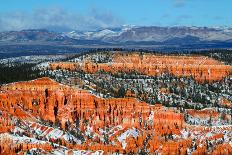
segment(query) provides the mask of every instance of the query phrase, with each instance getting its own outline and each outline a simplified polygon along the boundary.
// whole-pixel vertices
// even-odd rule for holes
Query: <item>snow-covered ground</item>
[[[68,55],[34,55],[30,56],[25,56],[15,57],[3,59],[0,59],[0,64],[7,64],[5,65],[12,63],[38,63],[46,61],[53,61],[60,60],[68,57],[66,56]]]
[[[134,128],[130,128],[132,129],[129,129],[123,133],[119,136],[118,135],[118,139],[117,137],[118,141],[122,143],[123,150],[124,149],[125,149],[127,144],[126,143],[126,139],[130,136],[135,137],[133,138],[137,138],[139,134],[138,130]]]

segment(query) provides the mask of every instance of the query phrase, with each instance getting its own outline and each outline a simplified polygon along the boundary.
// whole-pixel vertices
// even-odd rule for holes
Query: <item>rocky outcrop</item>
[[[72,71],[77,69],[79,66],[78,64],[70,62],[62,62],[58,63],[51,63],[50,65],[50,69],[54,70],[61,69],[72,70]]]
[[[63,127],[66,121],[74,122],[77,119],[82,120],[87,119],[96,126],[102,127],[107,124],[111,124],[118,125],[118,124],[139,126],[139,117],[141,117],[143,123],[147,117],[154,111],[154,118],[156,123],[166,124],[171,118],[175,124],[181,125],[183,120],[181,114],[176,114],[171,111],[168,113],[164,110],[162,106],[158,107],[149,105],[143,102],[141,102],[133,98],[105,99],[99,98],[93,95],[86,91],[82,90],[75,90],[59,84],[47,78],[42,78],[34,81],[11,84],[2,87],[3,92],[0,94],[1,99],[0,104],[1,108],[6,110],[13,115],[24,118],[30,115],[38,117],[45,120],[55,122],[56,118],[61,122]],[[24,113],[22,109],[30,113]],[[142,122],[140,125],[144,125]]]
[[[24,152],[32,148],[42,148],[48,151],[55,148],[51,143],[57,143],[70,149],[83,150],[90,150],[95,151],[102,150],[108,153],[137,153],[143,149],[149,150],[151,154],[157,152],[163,154],[169,154],[174,152],[176,154],[185,154],[188,148],[192,147],[193,143],[191,137],[196,135],[191,135],[196,128],[185,124],[183,114],[174,108],[166,108],[159,104],[152,105],[139,101],[134,98],[112,98],[106,99],[98,97],[85,90],[75,89],[58,83],[48,78],[41,78],[33,81],[14,83],[2,86],[0,93],[0,109],[2,117],[0,120],[0,133],[16,133],[21,132],[16,126],[26,126],[23,133],[32,138],[36,137],[34,132],[41,133],[37,138],[42,140],[47,138],[48,140],[46,144],[19,143],[17,143],[7,136],[2,137],[0,143],[1,153],[3,149],[10,154]],[[66,130],[70,132],[75,129],[78,129],[83,140],[79,142],[72,137],[67,138]],[[198,154],[206,151],[204,147],[199,147],[195,150]],[[41,121],[50,123],[52,127],[39,124]],[[59,133],[59,136],[47,136],[51,133],[54,133],[55,131]],[[216,135],[221,133],[216,131],[213,139],[221,138]],[[207,133],[208,131],[201,129],[201,135]],[[183,134],[183,130],[190,131],[189,134]],[[11,149],[7,149],[6,144],[11,145]],[[231,131],[230,127],[224,131]],[[220,151],[221,145],[216,150]],[[231,154],[229,146],[227,150]],[[55,126],[61,129],[54,129]],[[193,113],[191,110],[189,114]]]
[[[84,61],[80,63],[51,63],[49,68],[53,70],[58,68],[70,70],[80,70],[84,71],[88,73],[94,73],[101,70],[107,72],[115,73],[120,72],[126,72],[128,73],[133,72],[137,72],[142,74],[149,75],[153,76],[163,74],[161,73],[167,72],[179,77],[185,76],[186,77],[192,77],[196,80],[200,82],[208,81],[209,82],[221,80],[227,76],[232,74],[232,67],[224,64],[218,61],[211,58],[200,56],[162,56],[150,54],[145,54],[141,55],[136,53],[125,54],[121,53],[115,53],[113,57],[113,61],[109,63],[94,63],[90,61]]]
[[[60,84],[47,78],[43,78],[31,81],[15,83],[2,86],[0,96],[0,110],[14,117],[25,120],[35,121],[39,119],[49,122],[55,123],[59,122],[62,129],[67,131],[67,128],[74,128],[74,124],[78,126],[83,133],[89,127],[93,128],[93,132],[99,132],[99,130],[106,127],[118,126],[119,124],[123,128],[145,128],[150,131],[156,129],[158,134],[167,134],[173,132],[178,133],[184,124],[183,119],[183,115],[172,110],[169,110],[160,105],[154,106],[148,105],[147,103],[138,101],[134,98],[123,98],[113,99],[115,98],[105,99],[97,97],[84,90],[77,90]],[[11,126],[9,122],[9,128],[4,128],[0,130],[3,132],[7,132]],[[6,120],[1,120],[2,125],[8,124]],[[111,137],[112,139],[116,139],[116,137]],[[178,129],[172,130],[177,127],[178,125]],[[89,145],[87,148],[92,149]],[[109,147],[113,147],[110,144]],[[106,145],[106,149],[109,149]]]
[[[0,139],[0,154],[13,155],[19,154],[20,155],[25,155],[23,154],[31,149],[39,148],[39,149],[43,150],[44,154],[45,152],[47,153],[53,149],[51,145],[48,143],[35,144],[29,143],[25,143],[18,141],[20,142],[16,144],[15,145],[14,140],[10,135],[6,133],[7,134],[1,134]]]

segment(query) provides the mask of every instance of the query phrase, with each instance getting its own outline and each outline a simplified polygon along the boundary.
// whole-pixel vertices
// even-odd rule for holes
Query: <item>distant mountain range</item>
[[[114,42],[112,43],[119,42],[152,42],[150,41],[157,42],[167,42],[178,39],[179,40],[183,39],[185,40],[187,38],[196,41],[232,41],[232,28],[222,27],[217,28],[197,27],[163,27],[151,26],[149,27],[124,27],[120,29],[106,29],[97,31],[83,32],[74,31],[66,33],[63,33],[67,36],[74,39],[97,40],[101,40],[107,42]]]
[[[45,41],[64,41],[69,39],[69,38],[64,36],[60,34],[55,32],[51,32],[47,30],[41,29],[35,30],[37,29],[34,29],[30,30],[15,31],[1,32],[0,35],[0,42],[28,42]]]
[[[212,28],[206,27],[165,27],[151,26],[147,27],[127,26],[123,26],[119,28],[105,29],[94,31],[85,31],[87,32],[80,31],[76,31],[64,32],[60,33],[41,29],[35,30],[26,30],[18,31],[0,32],[0,43],[35,43],[48,42],[76,45],[74,44],[84,45],[88,44],[89,45],[179,45],[177,46],[186,45],[202,45],[202,46],[211,44],[215,46],[224,44],[227,46],[232,46],[232,28],[228,27],[216,27]]]

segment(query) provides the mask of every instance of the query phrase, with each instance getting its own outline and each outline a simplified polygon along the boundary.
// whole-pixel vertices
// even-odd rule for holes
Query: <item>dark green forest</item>
[[[42,76],[41,74],[40,76],[40,71],[38,69],[34,69],[34,68],[36,64],[22,64],[6,65],[0,64],[0,84],[3,84],[13,82],[22,81],[31,80]]]

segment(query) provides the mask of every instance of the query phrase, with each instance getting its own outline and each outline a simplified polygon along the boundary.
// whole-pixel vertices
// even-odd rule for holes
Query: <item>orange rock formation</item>
[[[2,117],[0,120],[0,133],[10,132],[15,128],[13,118],[17,118],[26,121],[31,122],[30,128],[38,128],[49,133],[48,127],[40,125],[39,128],[36,120],[41,119],[54,124],[59,122],[63,130],[74,128],[74,124],[78,125],[79,129],[84,133],[90,127],[95,136],[90,139],[86,137],[84,143],[80,144],[72,144],[61,138],[60,143],[70,149],[87,150],[95,151],[100,150],[109,153],[117,152],[122,153],[128,153],[132,152],[137,154],[139,149],[143,149],[145,140],[147,143],[146,148],[152,153],[158,152],[164,154],[185,154],[187,149],[192,145],[192,139],[189,137],[185,139],[176,139],[170,140],[169,135],[181,135],[181,130],[187,127],[184,121],[183,114],[172,108],[166,108],[159,104],[153,106],[139,101],[134,98],[114,98],[106,99],[100,98],[86,91],[82,90],[74,89],[70,87],[62,85],[48,78],[42,78],[32,81],[14,83],[2,86],[0,90],[0,109]],[[53,149],[50,143],[42,144],[16,144],[8,137],[2,137],[0,140],[0,152],[7,152],[7,154],[13,154],[16,149],[22,152],[34,148],[42,148],[45,150],[49,150]],[[127,131],[134,129],[140,134],[135,138],[132,134],[125,139],[126,146],[123,146],[123,142],[118,137]],[[114,141],[114,144],[111,143],[107,144],[100,139],[104,136],[101,130],[105,128],[111,129],[108,139],[110,142]],[[204,147],[194,150],[199,154],[205,151]],[[215,154],[222,151],[222,146],[218,145]],[[231,153],[231,148],[226,144],[227,148],[227,152]],[[11,146],[7,150],[7,144]],[[53,139],[48,140],[53,142]],[[29,137],[33,135],[28,134]]]
[[[85,131],[87,127],[86,122],[88,122],[89,126],[93,127],[93,131],[98,132],[100,128],[104,128],[106,126],[115,126],[120,125],[125,129],[133,127],[138,128],[147,128],[148,131],[157,130],[157,134],[167,134],[172,132],[178,134],[184,124],[183,119],[183,115],[170,110],[168,110],[161,106],[151,106],[144,102],[140,102],[134,98],[104,99],[95,96],[86,91],[73,89],[55,82],[47,78],[42,78],[37,80],[26,82],[22,82],[5,85],[1,87],[0,100],[0,110],[12,116],[22,119],[33,121],[38,118],[51,122],[60,122],[63,129],[67,128],[66,124],[69,122],[72,129],[74,123],[78,121],[81,131]],[[1,132],[6,132],[12,128],[12,124],[5,120],[0,123],[6,127],[1,126]],[[114,150],[114,147],[110,145],[105,147],[100,148],[106,151]],[[99,150],[99,147],[94,148],[87,143],[87,149]],[[80,146],[74,146],[77,148],[85,146],[84,144]],[[116,139],[116,136],[114,135],[111,139]],[[129,149],[130,143],[129,143],[126,148]],[[180,127],[177,130],[176,126]]]
[[[97,64],[90,61],[84,61],[81,63],[51,63],[49,67],[53,70],[57,68],[67,69],[72,70],[82,70],[89,73],[93,73],[97,71],[102,70],[108,72],[116,73],[121,71],[126,72],[131,72],[135,71],[147,75],[158,75],[162,73],[167,72],[174,74],[175,76],[182,77],[180,76],[192,77],[196,80],[200,82],[207,81],[211,82],[220,80],[227,76],[232,74],[232,66],[225,65],[222,63],[214,59],[202,56],[162,56],[151,54],[145,54],[141,55],[137,53],[127,54],[119,53],[114,54],[112,63],[99,63]]]

